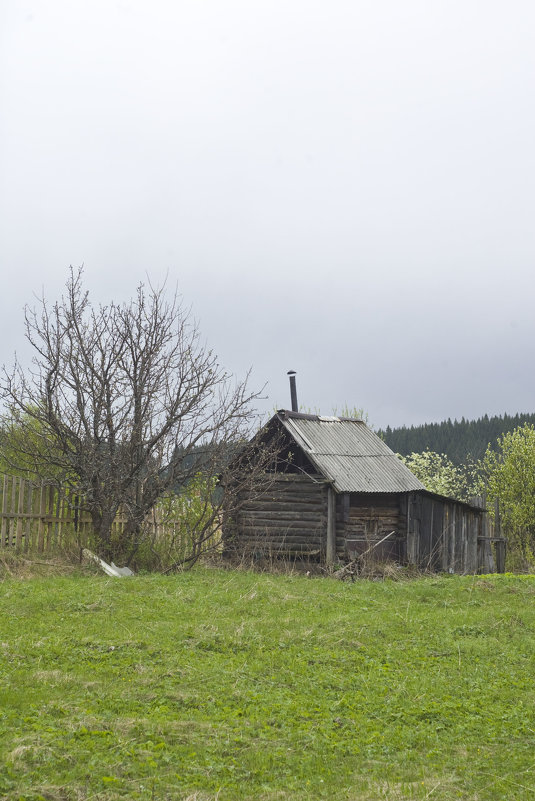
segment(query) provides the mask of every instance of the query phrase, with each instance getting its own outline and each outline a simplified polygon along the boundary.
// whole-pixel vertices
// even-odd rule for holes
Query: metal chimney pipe
[[[291,369],[288,373],[290,383],[291,403],[291,408],[293,412],[298,412],[298,407],[296,387],[296,377],[295,379],[296,372]]]

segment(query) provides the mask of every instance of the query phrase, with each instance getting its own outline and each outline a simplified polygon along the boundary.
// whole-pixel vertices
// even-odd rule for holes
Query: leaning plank
[[[111,565],[107,563],[102,559],[88,549],[83,548],[82,554],[85,558],[98,564],[107,575],[111,577],[120,577],[133,576],[134,574],[130,568],[126,567],[117,567],[112,561]]]

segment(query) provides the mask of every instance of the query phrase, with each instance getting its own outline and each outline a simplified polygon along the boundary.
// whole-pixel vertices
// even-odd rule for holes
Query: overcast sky
[[[506,412],[534,411],[535,271],[535,4],[528,0],[168,0],[4,0],[0,5],[0,267],[1,362],[10,363],[15,349],[24,354],[22,306],[37,292],[55,300],[67,278],[68,266],[85,264],[87,286],[96,301],[128,299],[142,279],[177,285],[223,365],[241,377],[251,365],[255,387],[267,383],[266,408],[289,406],[286,370],[296,369],[300,404],[327,414],[345,405],[365,407],[374,426],[399,425]]]

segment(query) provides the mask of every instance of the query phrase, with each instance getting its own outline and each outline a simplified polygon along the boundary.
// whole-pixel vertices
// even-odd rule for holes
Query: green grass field
[[[532,799],[535,795],[535,577],[442,577],[403,581],[341,583],[328,579],[198,569],[183,575],[112,580],[100,575],[0,581],[0,799],[189,799],[193,801],[255,799],[433,799]]]

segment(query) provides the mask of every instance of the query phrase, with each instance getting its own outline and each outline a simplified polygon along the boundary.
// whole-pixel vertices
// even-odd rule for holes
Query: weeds
[[[21,551],[5,548],[0,549],[0,581],[8,579],[31,579],[37,577],[49,577],[73,575],[91,575],[99,572],[95,566],[86,562],[82,563],[80,548],[73,547],[62,549],[57,548],[52,551]]]

